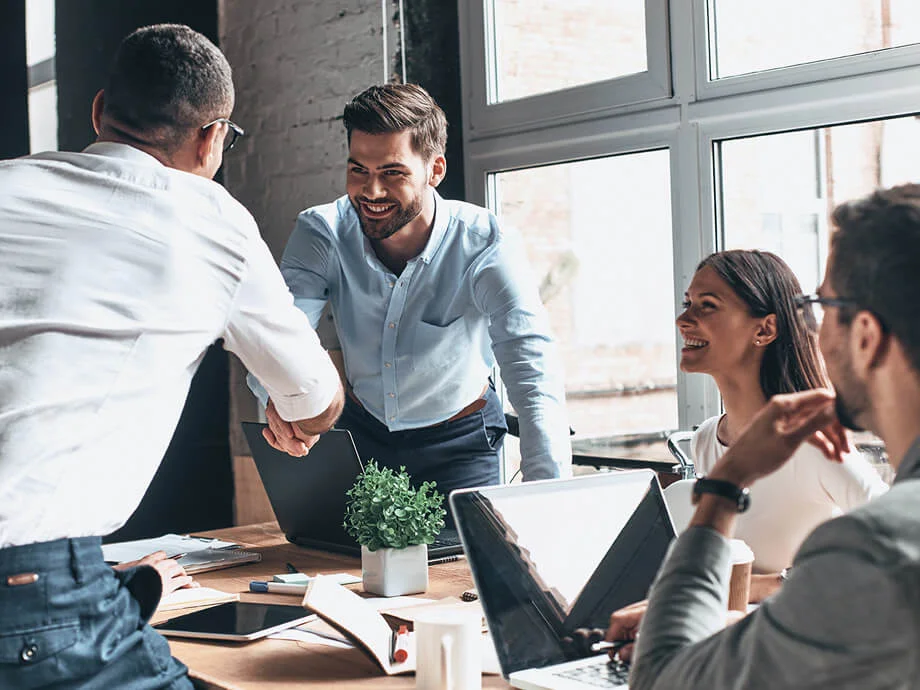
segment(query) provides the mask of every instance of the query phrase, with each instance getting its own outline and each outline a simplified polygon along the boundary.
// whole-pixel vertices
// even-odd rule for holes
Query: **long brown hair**
[[[767,345],[761,364],[760,383],[763,392],[768,398],[776,394],[796,392],[829,385],[817,344],[815,318],[810,305],[800,310],[795,303],[794,297],[801,292],[800,284],[789,266],[773,253],[756,250],[729,250],[715,253],[704,259],[697,268],[710,267],[746,305],[751,315],[758,318],[775,313],[777,338]]]

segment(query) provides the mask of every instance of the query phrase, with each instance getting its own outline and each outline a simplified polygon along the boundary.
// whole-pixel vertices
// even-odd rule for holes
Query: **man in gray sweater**
[[[816,391],[774,397],[695,490],[696,512],[687,531],[676,541],[652,589],[647,610],[636,607],[613,613],[607,639],[636,639],[630,685],[633,690],[659,688],[920,688],[920,298],[920,185],[907,185],[877,192],[864,199],[839,206],[831,216],[836,227],[825,278],[818,295],[800,297],[800,305],[819,304],[825,309],[819,339],[836,392]],[[799,444],[808,440],[821,446],[832,462],[847,444],[840,425],[871,430],[884,440],[896,477],[890,492],[861,508],[817,527],[802,546],[782,590],[740,621],[724,629],[730,566],[729,543],[737,514],[745,507],[747,487],[782,466]]]

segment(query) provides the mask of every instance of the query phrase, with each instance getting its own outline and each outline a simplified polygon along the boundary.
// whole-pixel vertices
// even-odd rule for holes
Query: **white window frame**
[[[464,112],[465,186],[470,202],[489,205],[488,179],[496,172],[667,147],[670,151],[673,234],[674,314],[661,316],[672,319],[679,311],[685,290],[701,258],[718,249],[714,147],[721,140],[904,116],[920,112],[920,46],[915,45],[709,81],[708,0],[646,0],[647,25],[655,32],[648,40],[650,68],[661,57],[670,55],[669,84],[662,85],[656,97],[639,102],[631,91],[617,103],[603,93],[615,84],[618,96],[623,96],[622,79],[504,103],[487,105],[485,0],[461,3],[461,54]],[[679,428],[688,429],[721,410],[718,392],[710,378],[679,373],[677,381]],[[655,36],[667,37],[665,46],[655,42]]]

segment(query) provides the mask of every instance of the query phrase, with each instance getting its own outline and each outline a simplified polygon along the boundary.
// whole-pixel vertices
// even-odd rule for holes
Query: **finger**
[[[148,565],[153,566],[167,559],[167,553],[161,550],[152,553],[145,556],[136,563],[139,565]]]
[[[823,432],[819,430],[806,439],[807,442],[820,450],[825,457],[830,460],[836,460],[838,459],[834,444],[829,440],[827,438]]]
[[[833,407],[830,401],[826,401],[816,407],[810,406],[796,411],[777,424],[776,428],[778,432],[789,440],[798,443],[803,441],[815,432],[832,423],[835,418]]]
[[[608,653],[610,659],[613,660],[618,659],[624,662],[630,662],[636,644],[629,644],[617,650],[610,650]]]
[[[290,439],[286,440],[278,438],[268,429],[263,429],[263,436],[269,443],[275,449],[286,453],[295,457],[300,457],[307,454],[307,447],[299,439]]]

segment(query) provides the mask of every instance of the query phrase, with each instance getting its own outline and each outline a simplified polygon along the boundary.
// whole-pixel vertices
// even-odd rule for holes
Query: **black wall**
[[[457,3],[443,0],[407,0],[404,4],[404,26],[406,45],[406,81],[420,84],[428,91],[445,112],[448,121],[447,174],[438,189],[442,196],[449,199],[465,200],[462,128],[461,86]]]
[[[0,5],[0,76],[0,152],[0,160],[29,154],[28,102],[27,98],[28,82],[25,24],[25,0],[4,0]]]
[[[193,382],[181,419],[162,464],[140,506],[125,526],[110,538],[126,539],[152,536],[166,532],[191,532],[232,525],[233,486],[228,434],[229,395],[227,355],[220,347],[211,347]],[[95,139],[91,123],[91,102],[97,91],[103,88],[111,60],[121,40],[137,27],[158,23],[184,23],[218,42],[218,0],[162,0],[139,2],[120,0],[57,0],[55,4],[56,18],[56,64],[59,123],[59,148],[66,151],[79,151]],[[131,448],[125,448],[124,471],[131,469]]]

